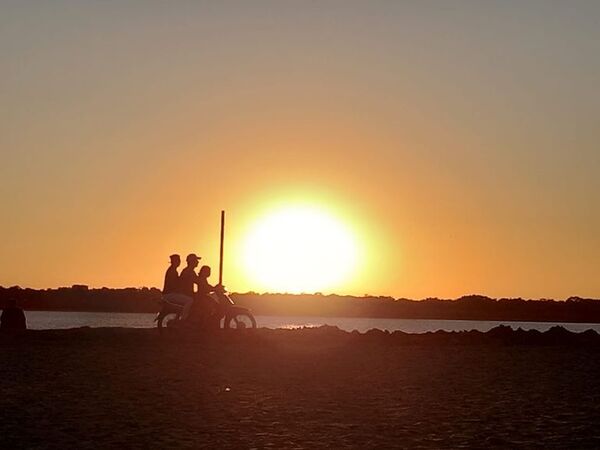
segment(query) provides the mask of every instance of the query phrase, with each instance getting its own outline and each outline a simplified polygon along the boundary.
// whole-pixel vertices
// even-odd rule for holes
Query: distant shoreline
[[[587,325],[585,324],[593,325],[600,324],[600,320],[596,322],[592,321],[585,322],[579,321],[568,321],[540,320],[500,319],[502,320],[490,319],[483,320],[477,319],[454,319],[442,318],[420,317],[381,317],[373,316],[321,315],[317,314],[295,315],[294,316],[279,314],[260,314],[261,316],[276,317],[334,317],[342,319],[366,319],[389,320],[425,320],[481,322],[508,322],[553,323],[573,323]],[[155,312],[120,311],[112,310],[74,310],[52,309],[29,309],[25,308],[25,312],[54,312],[59,313],[63,312],[70,313],[74,313],[123,314],[155,314]]]
[[[470,295],[451,300],[432,298],[421,300],[413,300],[402,298],[368,296],[362,297],[351,296],[312,294],[260,294],[250,293],[232,293],[232,298],[238,303],[249,308],[257,315],[281,316],[334,317],[389,319],[492,321],[529,322],[600,323],[600,300],[574,297],[564,300],[529,300],[518,298],[495,299],[480,295]],[[75,285],[69,288],[45,289],[40,290],[16,287],[6,288],[0,287],[0,308],[10,298],[16,299],[24,310],[37,311],[140,313],[157,313],[161,293],[157,288],[91,289],[83,285]]]

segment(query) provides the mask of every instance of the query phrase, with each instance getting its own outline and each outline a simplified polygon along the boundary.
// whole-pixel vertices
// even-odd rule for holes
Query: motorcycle
[[[179,305],[165,300],[164,298],[160,300],[161,306],[160,311],[154,319],[160,332],[171,329],[175,329],[186,323],[193,325],[203,326],[207,329],[239,329],[256,328],[256,320],[249,309],[237,306],[223,286],[223,260],[225,217],[225,211],[221,211],[220,249],[219,260],[219,283],[210,294],[203,298],[195,299],[189,316],[186,320],[182,320],[183,307]]]
[[[249,309],[236,305],[228,293],[224,288],[218,288],[208,295],[208,300],[213,302],[210,308],[202,308],[203,310],[199,314],[197,305],[193,306],[189,318],[184,321],[182,318],[183,307],[179,305],[162,299],[160,300],[161,308],[154,320],[161,334],[168,330],[178,328],[185,322],[190,321],[196,322],[208,328],[237,329],[254,329],[257,327],[255,318]],[[210,313],[206,309],[211,309]],[[198,298],[195,303],[199,302]]]

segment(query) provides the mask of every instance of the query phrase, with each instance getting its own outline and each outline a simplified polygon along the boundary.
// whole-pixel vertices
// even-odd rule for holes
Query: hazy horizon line
[[[527,298],[516,296],[494,296],[478,293],[463,294],[455,297],[445,297],[431,296],[420,298],[414,298],[402,296],[382,295],[367,293],[361,295],[357,294],[347,294],[315,292],[303,292],[299,293],[283,292],[261,292],[249,290],[244,292],[232,291],[227,291],[231,294],[244,295],[265,295],[298,296],[315,296],[330,297],[328,296],[359,298],[386,298],[396,300],[409,300],[414,301],[437,300],[446,300],[453,301],[468,297],[478,297],[487,298],[493,300],[514,300],[537,301],[566,301],[570,299],[595,300],[600,302],[600,298],[575,295],[571,295],[565,298],[553,298],[547,297]],[[0,289],[42,290],[48,290],[71,289],[79,287],[91,290],[125,290],[129,289],[142,290],[144,289],[162,291],[160,288],[153,286],[130,286],[116,287],[102,286],[100,287],[77,283],[70,286],[61,286],[40,288],[28,287],[17,285],[8,286],[0,285]]]

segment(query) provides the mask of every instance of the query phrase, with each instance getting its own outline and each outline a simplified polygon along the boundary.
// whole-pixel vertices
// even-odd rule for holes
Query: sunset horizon
[[[474,292],[491,296],[537,298],[600,297],[600,237],[600,183],[595,170],[600,166],[595,131],[600,102],[595,91],[600,36],[593,22],[598,5],[578,1],[578,8],[529,1],[518,7],[500,2],[481,4],[458,0],[452,8],[432,4],[336,2],[306,5],[262,1],[249,5],[186,4],[175,8],[151,1],[141,14],[133,5],[67,3],[69,14],[59,14],[51,6],[8,2],[3,11],[1,49],[8,63],[1,83],[6,114],[1,126],[3,158],[1,173],[4,248],[0,255],[0,286],[20,285],[41,288],[82,283],[94,286],[158,286],[170,253],[197,252],[209,266],[218,264],[218,213],[224,208],[229,214],[225,263],[226,285],[234,291],[286,289],[416,298],[437,297],[451,298]],[[264,256],[261,268],[249,268],[247,252],[250,229],[280,209],[304,206],[320,209],[350,238],[299,263],[291,256]],[[325,259],[344,273],[324,281],[320,268],[300,282],[280,273],[278,281],[265,278],[265,269],[303,271]],[[324,238],[313,231],[306,243]],[[334,256],[341,251],[352,261]]]
[[[0,0],[1,111],[0,130],[0,380],[0,448],[179,449],[570,449],[600,448],[600,275],[600,0],[227,0],[24,1]]]

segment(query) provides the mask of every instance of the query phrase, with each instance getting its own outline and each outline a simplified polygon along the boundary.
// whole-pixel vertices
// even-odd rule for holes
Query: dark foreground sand
[[[216,335],[160,338],[154,330],[110,329],[85,329],[31,332],[15,338],[0,336],[0,448],[200,448],[600,448],[600,348],[597,335],[569,339],[557,329],[542,339],[538,333],[527,338],[503,329],[489,334],[478,333],[413,335],[373,333],[359,335],[323,328],[312,330],[262,330],[252,333],[220,333]]]

